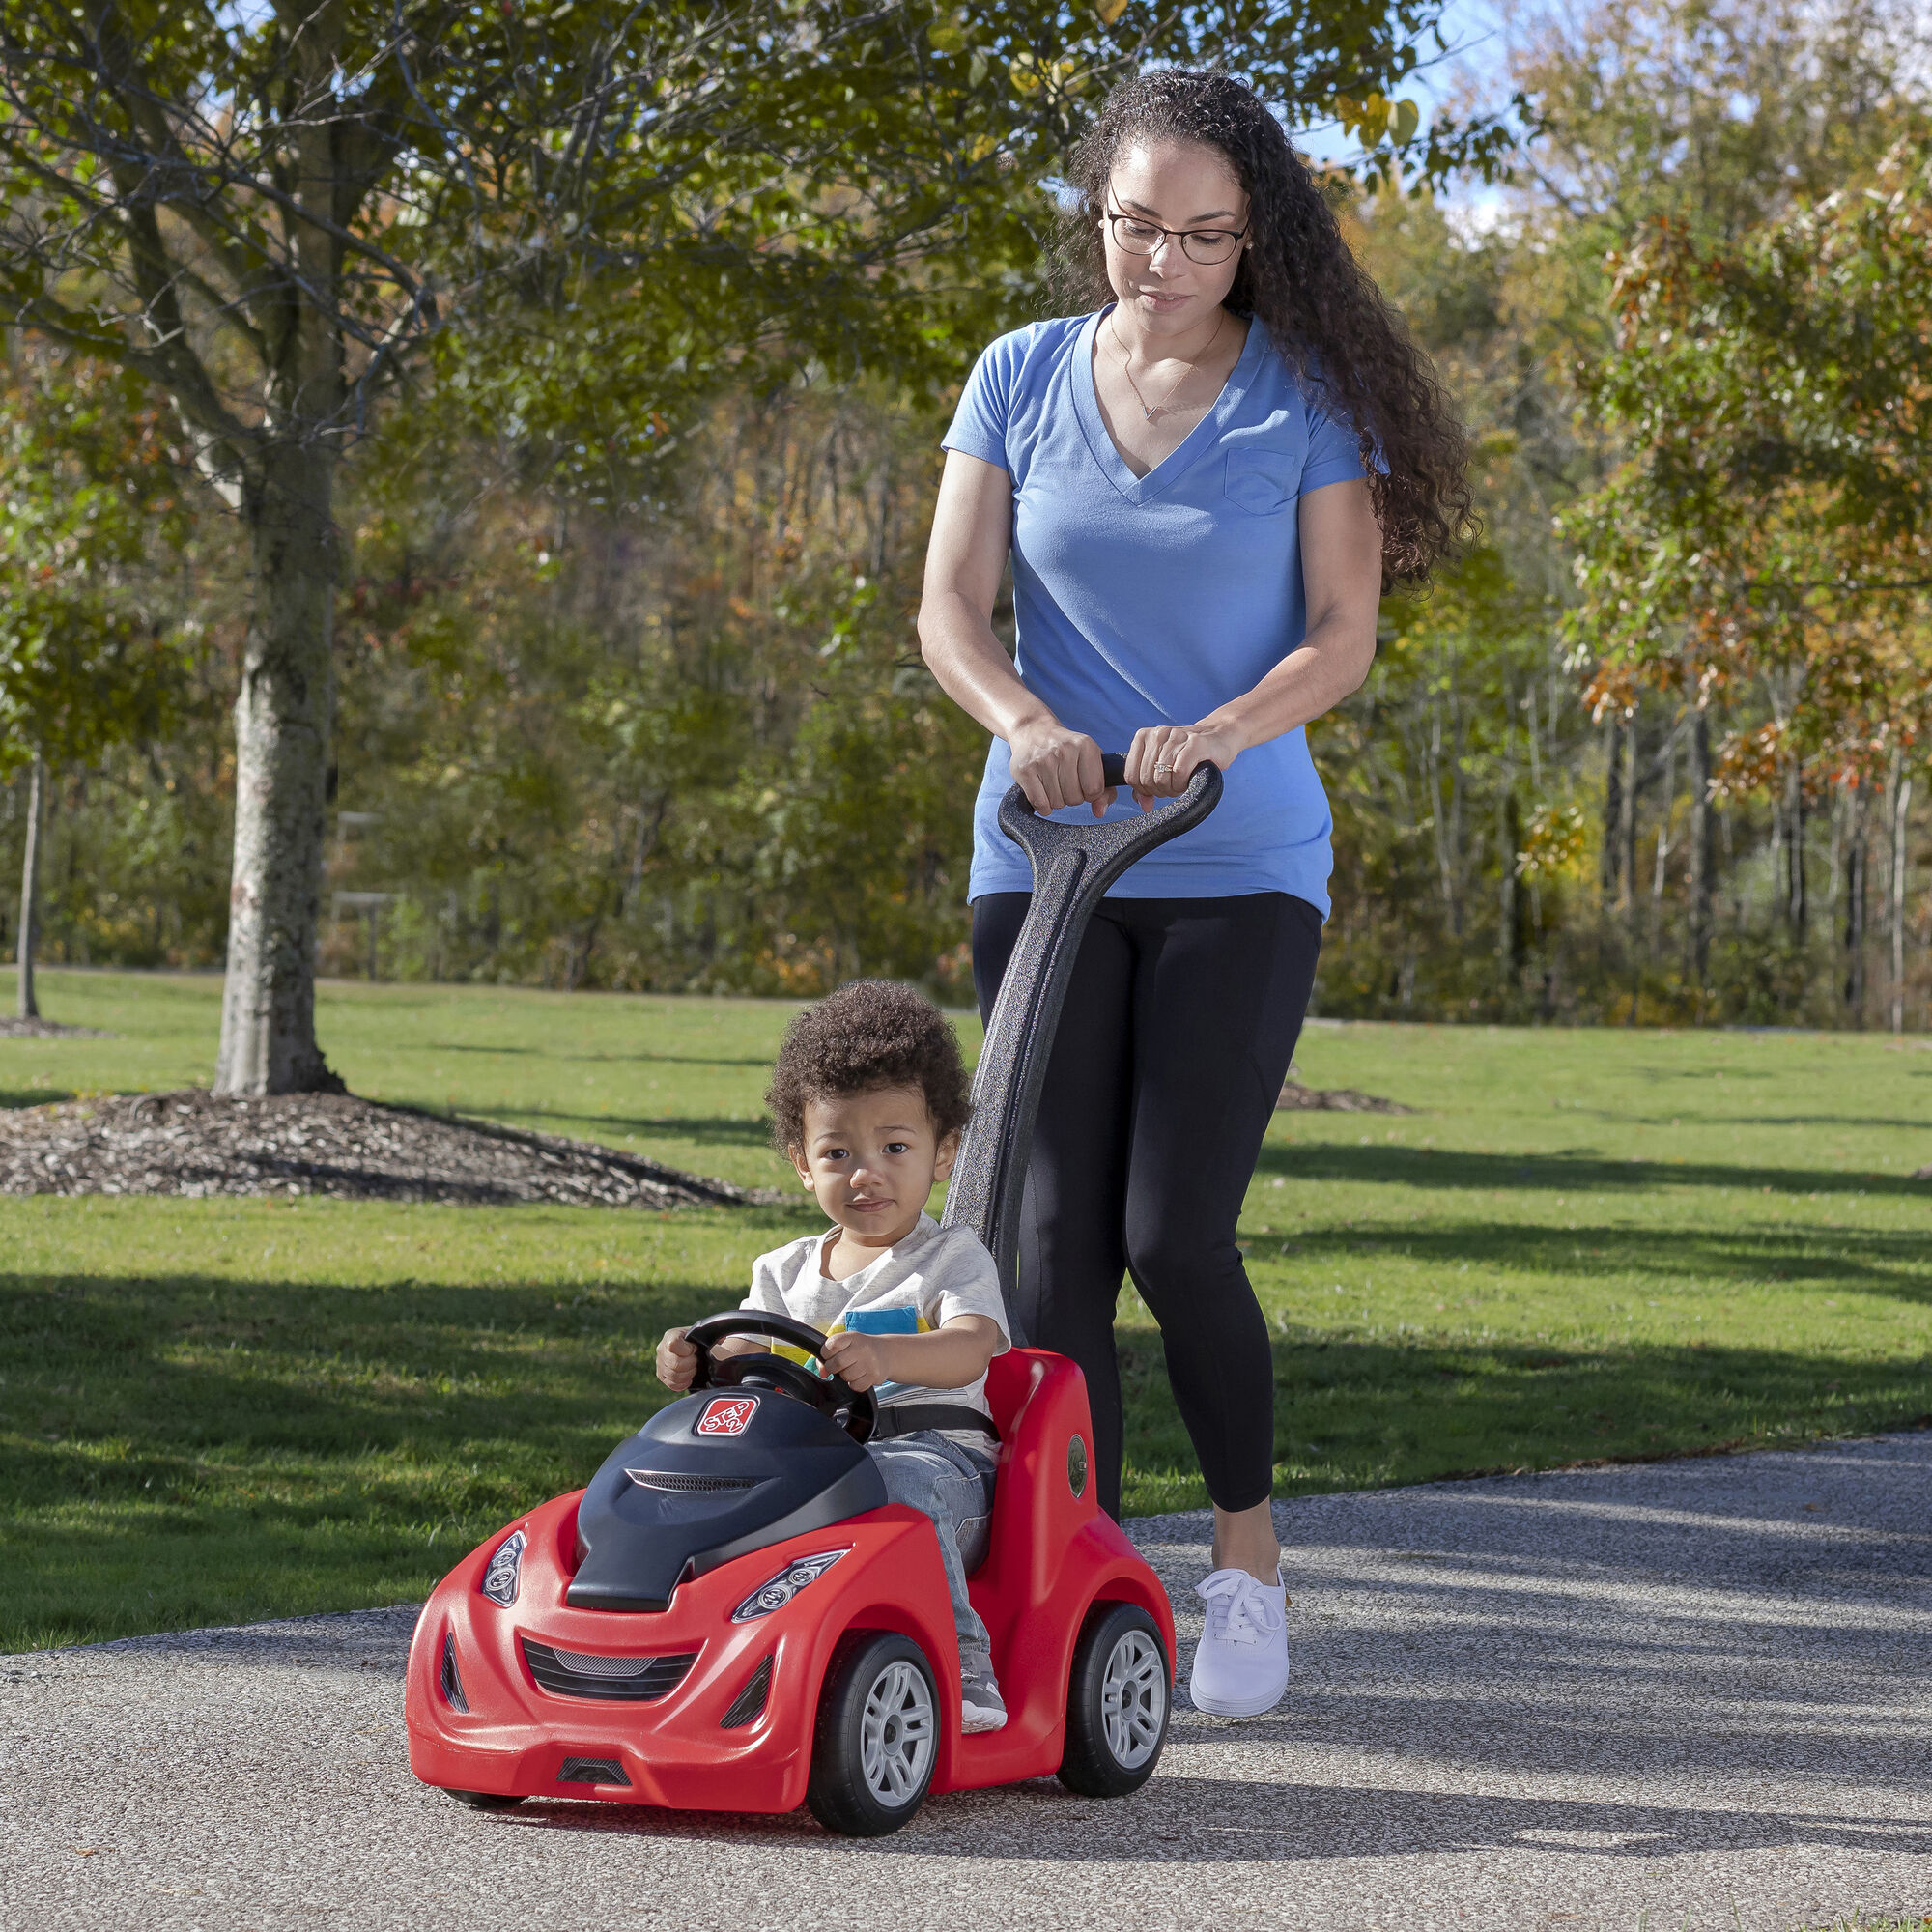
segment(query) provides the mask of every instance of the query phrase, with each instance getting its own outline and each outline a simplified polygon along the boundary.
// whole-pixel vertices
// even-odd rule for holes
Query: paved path
[[[998,1927],[1531,1928],[1786,1932],[1852,1914],[1932,1910],[1932,1432],[1821,1449],[1317,1498],[1280,1509],[1294,1566],[1296,1685],[1279,1715],[1244,1724],[1180,1713],[1159,1776],[1138,1798],[1113,1804],[1072,1799],[1054,1782],[937,1800],[900,1835],[864,1845],[829,1839],[803,1814],[759,1822],[555,1803],[482,1817],[412,1783],[405,1765],[399,1676],[412,1615],[403,1608],[0,1659],[0,1923],[9,1932],[449,1926],[602,1932],[637,1927]],[[1179,1515],[1133,1526],[1181,1603],[1204,1567],[1205,1517]]]

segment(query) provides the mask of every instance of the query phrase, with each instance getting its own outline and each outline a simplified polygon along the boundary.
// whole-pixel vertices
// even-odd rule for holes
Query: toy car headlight
[[[785,1606],[801,1590],[820,1577],[848,1551],[841,1549],[796,1558],[737,1606],[732,1615],[732,1622],[750,1622],[768,1615]]]
[[[491,1557],[480,1589],[485,1596],[501,1606],[508,1607],[514,1604],[519,1588],[521,1558],[528,1543],[525,1533],[519,1529],[503,1542]]]

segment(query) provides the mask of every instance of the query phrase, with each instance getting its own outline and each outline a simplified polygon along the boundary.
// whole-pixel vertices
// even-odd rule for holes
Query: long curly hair
[[[1099,229],[1116,155],[1130,142],[1162,139],[1194,142],[1224,156],[1249,198],[1252,246],[1244,251],[1225,305],[1238,316],[1259,318],[1290,368],[1356,432],[1382,534],[1385,582],[1418,582],[1476,526],[1467,473],[1468,440],[1428,358],[1349,248],[1320,184],[1272,113],[1247,86],[1224,72],[1165,69],[1117,85],[1070,156],[1066,179],[1079,199],[1064,213],[1054,242],[1054,294],[1071,308],[1092,309],[1113,298]]]

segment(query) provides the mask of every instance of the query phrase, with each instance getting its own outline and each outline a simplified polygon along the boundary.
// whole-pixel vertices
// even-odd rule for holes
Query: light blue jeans
[[[987,1548],[998,1461],[992,1449],[970,1448],[935,1431],[920,1431],[867,1444],[884,1481],[889,1500],[922,1510],[935,1524],[959,1643],[962,1679],[991,1670],[989,1633],[969,1601],[966,1576],[983,1558]]]

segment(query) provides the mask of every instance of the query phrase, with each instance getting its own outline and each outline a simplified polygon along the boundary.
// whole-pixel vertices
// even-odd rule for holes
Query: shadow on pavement
[[[833,1838],[805,1811],[762,1817],[535,1801],[488,1821],[498,1829],[570,1832],[694,1843],[823,1842],[878,1855],[1131,1864],[1311,1861],[1511,1849],[1658,1860],[1679,1853],[1816,1844],[1880,1850],[1898,1856],[1932,1854],[1932,1827],[1808,1813],[1628,1804],[1541,1797],[1520,1799],[1387,1788],[1163,1776],[1123,1801],[1076,1798],[1052,1780],[932,1797],[911,1825],[888,1838],[858,1842]]]

